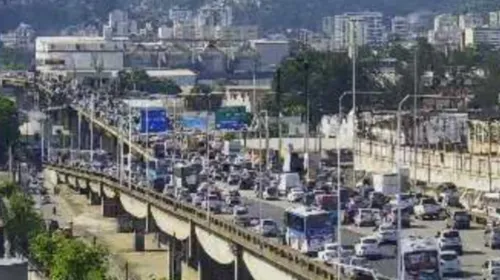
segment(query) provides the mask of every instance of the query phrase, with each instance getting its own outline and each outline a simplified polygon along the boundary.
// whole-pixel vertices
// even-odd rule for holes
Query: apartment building
[[[376,12],[362,12],[358,13],[347,13],[340,15],[336,15],[334,18],[334,39],[336,47],[340,49],[348,49],[350,42],[354,42],[359,46],[363,45],[376,46],[382,45],[384,42],[384,34],[385,28],[383,24],[383,17],[382,13]]]

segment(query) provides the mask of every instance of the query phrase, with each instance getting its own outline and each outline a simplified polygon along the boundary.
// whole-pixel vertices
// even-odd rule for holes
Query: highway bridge
[[[204,210],[176,200],[146,188],[142,188],[134,185],[120,184],[118,179],[108,175],[55,164],[45,164],[45,174],[53,184],[66,184],[87,195],[91,204],[101,204],[103,215],[107,217],[117,217],[123,210],[137,220],[144,221],[146,232],[150,231],[153,224],[171,237],[169,252],[182,257],[170,258],[170,266],[178,268],[170,271],[182,272],[172,275],[169,279],[187,279],[182,277],[184,270],[186,275],[193,275],[187,270],[196,270],[200,279],[212,279],[216,280],[225,279],[285,280],[292,279],[331,280],[337,278],[333,267],[314,260],[288,247],[277,243],[236,225],[230,221],[214,215],[210,215]],[[203,258],[202,251],[220,266],[218,268]],[[135,230],[135,234],[139,234],[140,230]]]
[[[175,231],[160,228],[180,241],[182,232],[177,233],[176,229],[188,224],[195,229],[188,231],[196,237],[196,225],[215,238],[209,243],[218,248],[216,250],[203,248],[211,258],[221,265],[223,272],[242,278],[241,274],[252,275],[253,279],[270,279],[271,277],[260,278],[251,273],[251,268],[240,268],[242,261],[256,264],[254,259],[260,259],[259,267],[265,268],[255,270],[264,272],[264,275],[277,275],[278,279],[333,279],[335,273],[329,268],[288,248],[254,235],[244,235],[247,231],[232,224],[221,218],[214,216],[210,217],[210,223],[203,210],[180,204],[149,190],[134,187],[120,186],[115,179],[103,174],[91,173],[66,167],[50,165],[47,169],[54,171],[60,181],[82,189],[93,189],[89,195],[94,202],[99,200],[104,205],[143,205],[136,208],[150,209],[153,204],[146,201],[151,197],[157,202],[162,201],[166,208],[162,208],[170,218],[162,219],[174,225]],[[415,157],[411,148],[402,148],[401,155],[403,164],[410,169],[411,177],[415,166],[417,179],[431,183],[454,182],[459,186],[477,191],[486,191],[500,187],[500,163],[497,158],[488,158],[484,156],[443,152],[436,150],[420,149]],[[91,118],[90,114],[78,108],[72,108],[72,110],[62,110],[56,119],[67,124],[74,133],[76,126],[76,121],[79,115],[85,122],[83,135],[74,136],[87,138],[89,125],[95,125],[94,133],[103,139],[105,150],[116,152],[118,138],[123,140],[125,145],[129,146],[132,152],[144,158],[152,158],[151,152],[136,143],[129,143],[128,138],[104,120],[95,117]],[[356,161],[357,169],[379,172],[395,171],[397,154],[395,146],[361,139],[356,148]],[[187,261],[179,265],[185,270],[194,270],[205,279],[221,279],[209,277],[210,271],[204,270],[202,266],[208,263],[202,259]],[[394,259],[385,259],[373,265],[380,272],[390,276],[394,275],[396,263]],[[346,227],[346,232],[342,234],[351,238],[350,242],[356,242],[360,235],[359,229]],[[470,266],[479,267],[485,256],[472,255],[466,261]],[[422,227],[429,229],[423,235],[428,235],[437,228],[435,224],[427,224]],[[332,140],[325,140],[322,148],[334,148]],[[116,200],[109,200],[113,195],[112,189],[121,203]],[[234,253],[234,248],[238,248],[246,254]],[[251,147],[258,141],[250,140],[247,144]],[[143,209],[136,217],[146,217]],[[122,206],[130,213],[134,207]],[[218,245],[222,248],[232,248],[232,258],[229,250],[220,249]],[[258,254],[259,250],[265,247],[266,253]],[[470,244],[475,244],[471,250],[481,246],[471,241]],[[242,256],[254,256],[249,261]],[[222,252],[223,256],[218,256],[216,252]],[[363,236],[370,233],[361,232]],[[111,195],[106,197],[106,192]],[[472,236],[469,240],[475,240]]]

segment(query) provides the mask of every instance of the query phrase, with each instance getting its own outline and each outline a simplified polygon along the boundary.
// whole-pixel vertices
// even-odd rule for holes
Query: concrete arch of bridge
[[[136,218],[141,219],[145,219],[147,218],[149,213],[147,204],[137,200],[130,196],[123,193],[120,193],[119,198],[123,208],[125,211]]]
[[[229,264],[235,261],[235,256],[232,249],[231,244],[216,235],[210,233],[199,227],[195,227],[195,233],[198,241],[200,245],[209,256],[219,264]]]
[[[111,199],[116,198],[117,195],[116,195],[115,191],[110,188],[103,186],[103,188],[102,188],[104,196],[107,196],[105,197]]]
[[[246,251],[244,251],[242,255],[243,262],[244,262],[250,274],[254,280],[266,280],[270,279],[277,280],[292,280],[296,279],[292,276],[271,265],[265,261]]]
[[[190,237],[191,231],[189,222],[182,221],[172,216],[153,206],[150,209],[151,214],[155,222],[157,227],[163,232],[171,236],[175,236],[176,239],[181,240],[185,240]]]

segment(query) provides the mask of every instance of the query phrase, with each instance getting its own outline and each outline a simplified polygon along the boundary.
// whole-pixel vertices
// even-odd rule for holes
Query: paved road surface
[[[461,258],[463,269],[465,273],[464,278],[478,277],[481,270],[481,266],[488,258],[495,257],[500,257],[500,250],[493,250],[484,247],[482,236],[484,232],[480,226],[474,225],[472,229],[460,231],[464,246],[464,254]],[[412,221],[414,226],[410,229],[406,229],[402,232],[404,236],[414,235],[425,237],[430,237],[435,235],[437,231],[445,228],[445,221]],[[392,256],[383,259],[371,262],[372,267],[376,269],[382,274],[391,277],[397,277],[396,265],[396,261],[394,257],[395,246],[384,246],[383,253]],[[261,201],[263,218],[270,218],[281,223],[283,220],[283,210],[295,205],[286,201]],[[373,232],[373,228],[358,228],[354,226],[347,226],[342,231],[342,244],[353,244],[359,241],[360,237],[368,235]],[[256,199],[253,191],[242,191],[241,193],[245,200],[252,215],[259,216],[259,200]]]

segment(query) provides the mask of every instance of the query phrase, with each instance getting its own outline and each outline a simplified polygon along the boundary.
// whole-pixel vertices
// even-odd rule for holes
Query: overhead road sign
[[[152,134],[157,133],[164,133],[168,131],[170,126],[170,122],[166,110],[162,108],[150,108],[141,110],[140,127],[140,133]]]
[[[219,109],[216,113],[215,118],[216,129],[223,130],[242,130],[248,128],[249,120],[251,119],[250,114],[246,112],[246,107],[242,106],[233,106],[231,107],[223,107]]]
[[[206,126],[207,122],[206,118],[195,116],[182,116],[181,118],[181,122],[184,129],[189,130],[193,130],[206,131]]]

